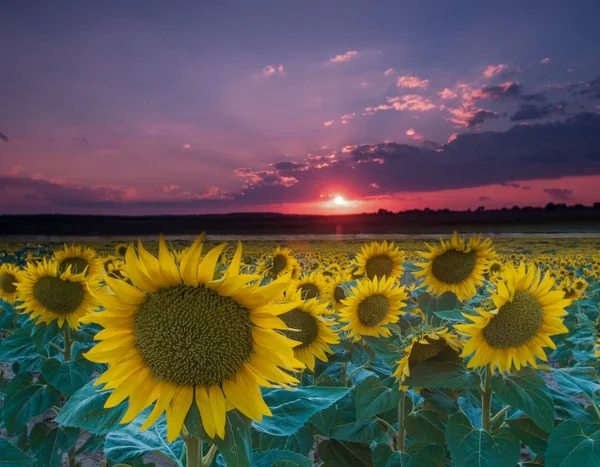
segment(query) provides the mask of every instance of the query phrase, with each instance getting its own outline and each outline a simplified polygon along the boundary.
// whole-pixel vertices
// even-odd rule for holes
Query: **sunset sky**
[[[490,208],[558,202],[590,204],[600,200],[600,1],[352,1],[168,1],[164,0],[50,1],[3,1],[0,19],[0,213],[180,214],[243,211],[273,211],[291,213],[341,213],[422,208]]]

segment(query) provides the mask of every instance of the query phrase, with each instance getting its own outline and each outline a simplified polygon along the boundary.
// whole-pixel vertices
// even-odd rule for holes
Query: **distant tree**
[[[586,207],[582,204],[577,204],[572,207],[575,209],[583,209]]]
[[[521,210],[520,206],[516,205],[515,205],[510,209],[513,211],[517,211]]]
[[[429,213],[433,211],[428,207],[426,207],[425,209],[424,207],[424,212],[425,212]]]
[[[486,207],[485,209],[485,206],[479,206],[476,210],[476,212],[481,212],[485,211]]]
[[[600,202],[595,202],[593,205],[593,209],[599,209],[600,211]]]
[[[546,205],[545,210],[549,211],[553,211],[557,209],[557,205],[554,203],[551,202]]]

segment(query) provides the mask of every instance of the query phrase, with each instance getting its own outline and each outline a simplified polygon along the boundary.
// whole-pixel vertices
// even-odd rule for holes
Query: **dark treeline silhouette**
[[[0,215],[0,236],[49,236],[72,235],[83,236],[154,235],[160,233],[175,235],[190,235],[205,231],[211,234],[265,235],[274,234],[351,234],[432,233],[457,231],[515,232],[600,231],[600,202],[591,206],[550,203],[544,207],[517,207],[488,210],[483,206],[465,211],[453,211],[449,209],[432,210],[428,208],[396,212],[380,209],[376,212],[351,215],[290,215],[274,213],[240,213],[199,215],[123,216],[73,215],[56,214],[42,215]]]

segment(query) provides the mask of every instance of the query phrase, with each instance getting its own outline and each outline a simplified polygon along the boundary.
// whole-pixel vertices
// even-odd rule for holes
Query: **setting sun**
[[[333,201],[335,205],[341,206],[346,205],[346,200],[341,196],[339,195],[335,197]]]

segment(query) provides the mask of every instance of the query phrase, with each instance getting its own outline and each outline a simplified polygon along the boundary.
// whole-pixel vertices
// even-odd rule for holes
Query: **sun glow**
[[[343,206],[347,204],[346,200],[341,196],[339,195],[334,198],[333,203],[338,206]]]

